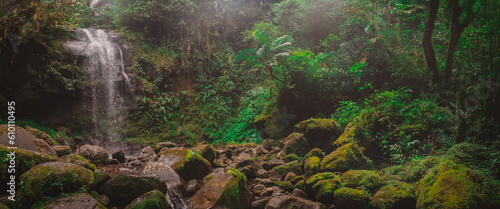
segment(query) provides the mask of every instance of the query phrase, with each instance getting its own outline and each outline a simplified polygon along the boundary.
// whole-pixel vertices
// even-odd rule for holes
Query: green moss
[[[385,208],[389,209],[406,208],[415,208],[416,201],[415,198],[415,190],[413,187],[406,183],[398,181],[391,181],[386,185],[381,188],[374,196],[372,202],[371,200],[371,205],[376,208]]]
[[[305,180],[304,175],[298,175],[300,176],[294,176],[296,177],[292,178],[292,180],[289,181],[293,184],[297,184],[296,183],[302,180]]]
[[[104,172],[95,172],[93,173],[94,177],[94,181],[90,188],[95,190],[99,190],[109,179],[110,181],[110,175]]]
[[[224,206],[231,209],[235,209],[245,207],[241,203],[247,204],[243,202],[249,194],[246,184],[247,179],[243,173],[233,168],[230,168],[227,173],[234,177],[227,183],[226,183],[222,191],[222,193],[216,204],[220,206]]]
[[[346,187],[357,188],[365,188],[372,192],[379,188],[381,186],[382,182],[380,175],[372,171],[366,170],[351,170],[342,174],[342,179]]]
[[[274,184],[282,189],[286,190],[287,191],[292,191],[294,187],[294,186],[291,182],[287,181],[275,181]]]
[[[201,146],[196,148],[195,151],[196,152],[202,156],[202,157],[206,159],[212,164],[217,157],[218,152],[217,151],[213,146],[209,144],[204,144],[206,145],[201,145]]]
[[[419,183],[417,192],[418,198],[417,207],[434,208],[438,207],[447,208],[500,208],[500,182],[495,180],[481,172],[469,168],[464,165],[454,163],[453,161],[445,161],[429,172]]]
[[[285,162],[291,162],[297,160],[299,160],[299,157],[294,153],[286,155],[283,159]]]
[[[306,159],[304,163],[304,171],[306,176],[310,176],[315,174],[319,172],[320,168],[320,158],[319,158],[315,156],[311,156]]]
[[[298,156],[302,157],[306,155],[309,150],[309,145],[306,139],[303,134],[297,133],[291,133],[286,139],[287,143],[286,141],[283,151],[286,154],[295,154]]]
[[[407,182],[412,184],[416,184],[427,174],[429,170],[433,168],[444,160],[444,156],[427,156],[427,157],[407,163],[401,165],[391,166],[383,169],[379,172],[384,180],[394,180]]]
[[[70,155],[66,155],[60,158],[58,161],[63,162],[73,163],[74,164],[79,165],[88,169],[95,172],[96,166],[88,161],[88,160],[81,156],[76,154],[72,154]]]
[[[56,159],[52,156],[46,154],[19,149],[15,149],[15,156],[16,174],[18,174],[17,178],[22,174],[29,170],[34,166],[41,163],[55,161]],[[3,181],[8,180],[10,175],[8,171],[8,164],[5,160],[5,162],[1,164],[2,171],[1,175],[2,183],[8,183]],[[0,159],[7,160],[8,158],[7,154],[14,150],[9,150],[6,146],[0,145]]]
[[[328,203],[333,203],[333,199],[334,191],[340,187],[341,183],[340,178],[332,178],[334,179],[322,180],[321,180],[315,183],[312,187],[312,189],[314,192],[316,200],[321,202]]]
[[[340,178],[339,176],[334,174],[334,173],[329,172],[325,172],[323,173],[319,173],[312,176],[307,179],[304,184],[305,190],[308,194],[314,194],[313,186],[318,182],[321,181],[325,180],[334,179],[340,182]]]
[[[366,209],[370,208],[370,197],[368,193],[364,191],[361,190],[344,187],[337,189],[334,193],[334,200],[336,207],[341,208],[353,208]]]
[[[273,175],[279,175],[277,176],[283,177],[289,172],[295,173],[296,175],[300,175],[303,173],[299,163],[298,161],[295,161],[288,163],[274,167],[271,171],[270,174]]]
[[[294,186],[294,188],[302,189],[304,184],[305,180],[299,180]]]
[[[163,193],[157,190],[154,190],[143,195],[139,198],[137,198],[141,200],[137,202],[135,202],[135,201],[128,206],[129,209],[162,209],[171,208]]]
[[[336,147],[340,147],[350,143],[355,143],[356,141],[355,137],[356,131],[356,126],[351,123],[345,128],[344,133],[332,144]]]
[[[304,157],[304,159],[309,158],[307,157],[315,156],[319,158],[323,158],[325,155],[325,154],[321,149],[317,148],[314,148],[308,152]]]
[[[209,173],[211,169],[211,165],[209,161],[204,158],[199,154],[190,150],[183,148],[174,148],[172,149],[163,149],[163,151],[158,154],[159,156],[164,155],[164,156],[175,155],[181,157],[182,159],[174,163],[171,167],[185,180],[198,179],[202,178]]]
[[[350,169],[370,168],[370,163],[367,158],[363,154],[363,149],[356,144],[350,143],[339,147],[339,148],[328,155],[321,161],[320,166],[320,170],[323,171],[344,172]]]
[[[102,188],[103,193],[107,195],[111,199],[118,204],[125,204],[129,203],[136,198],[150,191],[155,190],[159,188],[160,182],[157,177],[141,177],[129,175],[121,175],[107,181]]]

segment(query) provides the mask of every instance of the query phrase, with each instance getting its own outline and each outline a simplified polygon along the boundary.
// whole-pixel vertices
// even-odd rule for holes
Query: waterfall
[[[93,125],[93,134],[97,138],[104,142],[116,142],[120,128],[119,127],[120,123],[124,118],[127,108],[125,104],[125,94],[130,85],[128,76],[126,75],[123,60],[123,54],[119,46],[111,41],[108,33],[102,30],[82,29],[87,39],[86,56],[87,58],[84,67],[86,74],[88,86],[85,90],[85,92],[90,104],[88,104]]]

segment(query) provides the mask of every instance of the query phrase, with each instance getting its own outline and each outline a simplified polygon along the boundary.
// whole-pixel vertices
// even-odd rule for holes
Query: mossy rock
[[[214,161],[218,156],[218,152],[217,151],[212,145],[208,144],[204,144],[192,149],[206,159],[213,165]]]
[[[160,158],[159,161],[164,163],[172,167],[184,180],[188,181],[192,179],[201,179],[206,176],[210,172],[212,168],[210,162],[194,151],[183,148],[164,148],[159,154]]]
[[[314,148],[308,152],[304,157],[304,159],[309,158],[307,157],[315,156],[321,159],[322,158],[326,155],[325,154],[320,148]]]
[[[155,177],[141,177],[130,175],[121,175],[107,181],[102,188],[103,193],[111,199],[114,204],[123,206],[126,205],[135,199],[148,192],[154,190],[160,189],[160,180]]]
[[[355,125],[353,123],[349,123],[342,134],[337,138],[333,144],[335,148],[337,148],[345,145],[351,143],[356,143],[357,141],[355,138],[356,133],[357,129]]]
[[[92,171],[95,171],[96,167],[96,166],[88,161],[88,160],[81,156],[76,154],[72,154],[70,155],[66,155],[58,159],[59,162],[64,162],[71,163],[82,166]]]
[[[230,168],[227,172],[221,171],[213,173],[205,178],[206,184],[192,196],[189,201],[192,208],[197,208],[201,209],[208,208],[231,208],[229,209],[245,208],[249,206],[251,201],[251,194],[247,187],[247,180],[244,174],[233,168]]]
[[[21,190],[25,199],[29,201],[36,201],[46,196],[50,196],[54,197],[64,192],[71,192],[75,191],[83,186],[88,186],[92,184],[94,180],[94,177],[89,169],[71,163],[61,162],[49,162],[41,164],[35,166],[28,171],[21,175],[20,179],[21,181]]]
[[[268,150],[272,150],[273,147],[276,147],[283,148],[283,143],[278,140],[270,139],[265,139],[262,144],[262,146]]]
[[[320,147],[331,146],[333,140],[337,138],[340,134],[338,130],[338,125],[336,121],[329,119],[309,119],[299,123],[294,126],[294,131],[298,133],[302,133],[307,140],[310,147]]]
[[[421,159],[415,160],[409,163],[406,163],[402,165],[397,165],[384,168],[378,172],[382,175],[382,179],[389,180],[395,180],[400,181],[407,182],[412,184],[417,183],[428,173],[428,171],[438,165],[439,163],[444,161],[444,156],[428,156]]]
[[[158,153],[162,150],[160,149],[167,148],[173,148],[178,146],[178,145],[172,142],[161,142],[157,143],[154,147],[155,153]]]
[[[294,188],[302,189],[304,186],[304,184],[305,180],[299,180],[294,186]]]
[[[165,196],[162,192],[157,190],[153,190],[137,198],[124,208],[127,209],[170,209],[172,208],[168,202]]]
[[[303,174],[302,170],[298,161],[294,161],[281,165],[277,166],[271,169],[270,173],[269,171],[270,177],[275,178],[283,179],[289,171],[290,172],[294,173],[297,175],[301,175]]]
[[[14,161],[16,168],[16,179],[18,179],[20,175],[31,169],[34,166],[38,164],[48,162],[54,161],[57,159],[50,155],[32,151],[20,149],[9,149],[5,146],[0,146],[0,159],[6,160],[10,158],[8,155],[13,151],[15,151],[15,157]],[[0,164],[1,168],[1,181],[2,185],[6,185],[6,184],[10,179],[10,174],[8,171],[9,161]],[[0,194],[7,193],[3,189]]]
[[[329,172],[322,172],[324,173],[319,173],[312,176],[307,179],[304,183],[304,188],[305,192],[309,194],[310,196],[314,196],[315,192],[314,193],[313,187],[316,183],[323,180],[327,180],[334,179],[339,181],[340,183],[340,176],[333,174],[335,173]]]
[[[35,136],[19,126],[11,127],[11,129],[15,129],[15,144],[17,149],[21,149],[26,150],[47,154],[57,158],[57,154],[47,142],[42,139],[36,138]],[[0,133],[0,145],[9,146],[10,140],[8,135],[9,131],[9,126],[6,124],[2,124],[0,127],[1,132]]]
[[[320,168],[320,158],[316,156],[311,156],[306,159],[304,163],[304,172],[306,176],[310,176],[315,174],[319,172]]]
[[[52,146],[52,147],[56,153],[58,157],[61,157],[66,155],[70,155],[72,153],[72,149],[68,146],[64,145],[56,145]]]
[[[117,161],[121,163],[125,163],[126,161],[125,153],[120,149],[117,149],[112,152],[112,158],[117,160]]]
[[[61,195],[55,199],[47,202],[38,202],[31,206],[32,209],[36,209],[57,208],[85,208],[102,209],[106,209],[106,207],[100,203],[96,198],[89,194],[85,193],[74,193],[70,194],[65,194]]]
[[[312,190],[314,191],[314,196],[317,202],[318,201],[324,203],[333,203],[333,199],[334,191],[339,188],[341,187],[341,182],[340,178],[332,178],[334,179],[322,180],[321,180],[317,182],[312,186]]]
[[[294,186],[291,182],[287,181],[275,181],[274,184],[280,188],[287,191],[291,192],[293,190]]]
[[[491,155],[492,153],[499,152],[498,150],[492,150],[487,147],[483,145],[474,144],[470,143],[461,143],[451,147],[446,153],[445,155],[448,159],[453,161],[459,164],[463,164],[469,167],[469,168],[482,169],[496,176],[500,174],[500,161],[493,161]]]
[[[335,208],[342,209],[370,209],[370,197],[368,193],[362,190],[355,189],[351,188],[343,187],[336,190],[335,191],[333,197],[334,195]]]
[[[283,150],[284,154],[291,154],[293,153],[301,157],[305,156],[309,151],[309,145],[306,139],[303,134],[297,133],[291,133],[286,139],[286,141]]]
[[[350,143],[339,148],[328,155],[324,157],[320,164],[320,171],[344,172],[350,169],[360,169],[371,168],[370,163],[367,157],[363,155],[363,149],[356,144]]]
[[[10,209],[8,207],[1,203],[0,204],[0,209]]]
[[[45,141],[51,146],[57,145],[60,144],[53,139],[46,133],[43,132],[38,129],[27,126],[26,128],[26,132],[27,131],[37,138]]]
[[[278,106],[276,101],[266,104],[263,110],[257,118],[253,121],[255,128],[260,132],[261,138],[265,138],[278,139],[284,137],[285,129],[282,127],[286,127],[286,121],[283,120],[282,115],[277,107]]]
[[[299,157],[294,153],[290,154],[289,154],[282,158],[285,162],[291,162],[297,160],[299,160]]]
[[[376,208],[385,209],[393,209],[406,208],[411,209],[416,207],[415,188],[408,184],[404,182],[396,181],[390,181],[387,185],[383,186],[380,190],[375,193],[371,202],[372,207]]]
[[[101,187],[109,180],[111,179],[110,175],[108,173],[102,172],[95,172],[93,173],[94,177],[94,181],[90,186],[91,189],[95,190],[100,191]]]
[[[346,187],[357,188],[365,188],[372,192],[376,191],[381,185],[382,184],[382,180],[379,174],[375,173],[374,171],[366,170],[350,170],[342,174],[342,180],[344,183]]]
[[[77,154],[85,158],[94,164],[107,164],[108,162],[109,156],[107,152],[103,147],[92,145],[82,145],[77,153]]]
[[[457,164],[449,160],[440,164],[429,172],[419,183],[417,191],[417,195],[418,199],[417,204],[417,208],[500,208],[500,182],[476,170],[471,169],[461,164]]]

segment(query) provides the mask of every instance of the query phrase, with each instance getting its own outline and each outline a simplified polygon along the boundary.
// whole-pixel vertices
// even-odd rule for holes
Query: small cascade
[[[188,204],[186,200],[181,193],[178,186],[172,186],[167,184],[166,187],[166,194],[165,196],[169,204],[175,208],[183,209],[187,209],[188,208]]]

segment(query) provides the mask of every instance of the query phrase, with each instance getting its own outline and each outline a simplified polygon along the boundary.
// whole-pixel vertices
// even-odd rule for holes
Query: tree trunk
[[[434,83],[441,83],[441,78],[438,72],[437,68],[437,64],[435,52],[433,46],[432,40],[432,36],[435,24],[435,22],[439,6],[439,0],[430,0],[430,11],[428,19],[425,25],[424,35],[423,40],[423,44],[422,42],[425,57],[428,69],[431,74]]]

